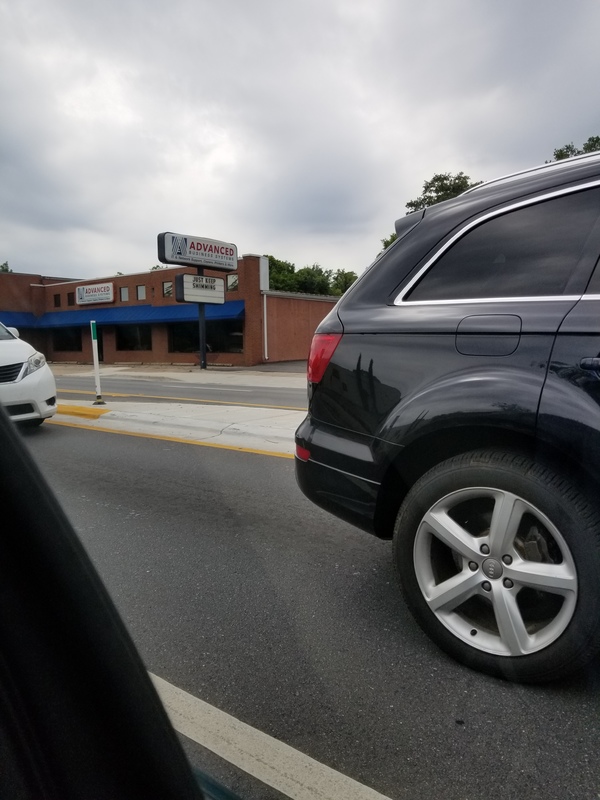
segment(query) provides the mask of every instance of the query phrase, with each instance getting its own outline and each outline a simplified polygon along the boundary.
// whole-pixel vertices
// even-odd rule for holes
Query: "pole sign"
[[[188,274],[180,274],[175,276],[175,297],[178,302],[209,303],[221,304],[225,302],[225,282],[223,278],[218,278]]]
[[[217,240],[169,232],[158,234],[158,258],[163,263],[197,267],[204,267],[220,271],[237,271],[237,248],[234,244]]]

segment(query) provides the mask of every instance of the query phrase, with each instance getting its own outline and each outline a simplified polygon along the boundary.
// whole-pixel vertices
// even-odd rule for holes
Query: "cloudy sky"
[[[572,141],[579,146],[591,135],[600,135],[599,71],[600,2],[592,0],[321,0],[0,0],[0,258],[16,272],[84,278],[143,271],[157,263],[156,235],[163,230],[234,241],[241,253],[268,253],[302,266],[319,262],[325,269],[362,271],[372,260],[408,201],[420,195],[423,182],[437,172],[461,172],[481,180],[544,162],[556,148]]]

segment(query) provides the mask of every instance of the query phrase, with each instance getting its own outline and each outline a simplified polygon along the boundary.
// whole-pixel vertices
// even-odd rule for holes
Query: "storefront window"
[[[140,300],[145,300],[146,298],[146,286],[144,285],[139,285],[136,287],[137,295],[137,299]]]
[[[152,351],[152,336],[151,325],[115,325],[116,351]]]
[[[127,302],[129,299],[129,292],[128,287],[120,287],[120,298],[121,302]]]
[[[238,274],[237,273],[233,274],[227,274],[227,291],[231,292],[232,291],[237,291],[239,286],[239,281]]]
[[[65,327],[52,330],[52,345],[55,352],[82,352],[82,329],[79,327]]]
[[[209,352],[232,353],[243,353],[243,320],[207,320],[206,325],[207,348]],[[190,353],[199,351],[199,327],[197,322],[187,322],[185,323],[175,323],[168,325],[169,353]]]
[[[164,281],[162,285],[163,287],[163,296],[167,297],[171,297],[173,294],[173,282],[171,281]]]

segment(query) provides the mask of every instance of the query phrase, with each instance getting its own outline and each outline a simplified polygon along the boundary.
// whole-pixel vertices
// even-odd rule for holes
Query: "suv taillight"
[[[319,383],[342,337],[341,333],[315,334],[312,340],[309,356],[307,370],[307,378],[310,383]]]

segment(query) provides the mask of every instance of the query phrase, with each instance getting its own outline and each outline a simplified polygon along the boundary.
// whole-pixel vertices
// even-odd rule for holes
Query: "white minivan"
[[[0,323],[0,403],[14,421],[35,425],[40,425],[46,419],[53,416],[57,412],[55,380],[43,354],[37,351],[29,344],[20,339],[17,329],[7,327]]]

